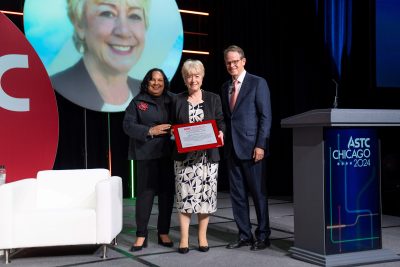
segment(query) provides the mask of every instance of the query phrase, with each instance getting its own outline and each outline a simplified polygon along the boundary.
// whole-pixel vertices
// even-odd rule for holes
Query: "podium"
[[[400,110],[354,109],[322,109],[310,111],[281,120],[281,127],[293,129],[293,171],[294,227],[294,246],[290,248],[289,252],[293,258],[323,266],[341,266],[373,263],[391,261],[399,261],[400,257],[393,252],[382,248],[380,191],[380,150],[377,132],[377,127],[400,126]]]

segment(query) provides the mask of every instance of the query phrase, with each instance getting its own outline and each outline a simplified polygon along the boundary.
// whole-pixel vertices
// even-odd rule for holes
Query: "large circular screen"
[[[132,98],[139,92],[140,82],[148,70],[155,67],[163,69],[169,79],[173,77],[179,64],[183,46],[183,33],[182,22],[178,8],[174,0],[26,0],[24,7],[24,22],[25,34],[43,62],[51,79],[53,87],[57,92],[75,104],[92,110],[106,112],[115,112],[124,111]]]

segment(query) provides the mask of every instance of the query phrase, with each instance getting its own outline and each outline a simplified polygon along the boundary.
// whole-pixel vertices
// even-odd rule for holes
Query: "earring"
[[[79,53],[83,54],[85,52],[85,48],[84,47],[83,42],[82,42],[79,47]]]

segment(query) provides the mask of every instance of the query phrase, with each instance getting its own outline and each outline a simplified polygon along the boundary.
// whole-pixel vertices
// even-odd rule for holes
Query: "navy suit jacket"
[[[265,79],[261,77],[253,75],[247,72],[242,83],[236,102],[234,110],[231,113],[229,106],[229,95],[231,80],[225,82],[222,86],[222,92],[221,97],[224,115],[227,126],[228,133],[226,137],[225,153],[228,157],[231,153],[235,152],[238,158],[244,160],[250,160],[253,156],[253,152],[255,147],[263,148],[267,155],[269,151],[268,144],[272,118],[269,88]]]

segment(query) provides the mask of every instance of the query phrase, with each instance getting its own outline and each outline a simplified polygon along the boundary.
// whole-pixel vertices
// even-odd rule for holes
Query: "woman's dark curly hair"
[[[152,68],[147,72],[142,81],[140,87],[140,92],[144,93],[148,93],[148,84],[149,82],[152,78],[152,73],[156,71],[160,72],[162,74],[164,81],[164,89],[162,94],[167,94],[167,90],[168,92],[170,88],[170,83],[163,70],[158,68]]]

